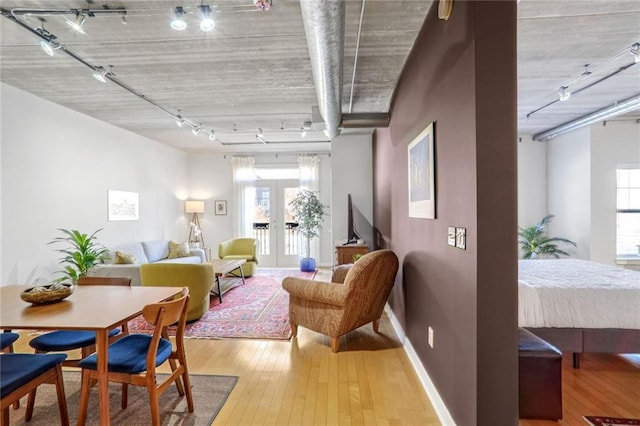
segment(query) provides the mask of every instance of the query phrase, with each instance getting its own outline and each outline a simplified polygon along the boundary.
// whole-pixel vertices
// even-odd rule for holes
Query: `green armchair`
[[[186,320],[189,322],[194,321],[199,319],[208,311],[210,302],[210,292],[213,286],[215,280],[213,267],[212,263],[192,264],[162,263],[152,263],[140,265],[141,286],[164,286],[187,287],[189,290],[189,300]]]
[[[255,272],[258,261],[256,255],[256,238],[235,238],[220,243],[218,249],[218,257],[221,259],[243,259],[247,261],[242,267],[242,271],[245,277],[251,277]]]

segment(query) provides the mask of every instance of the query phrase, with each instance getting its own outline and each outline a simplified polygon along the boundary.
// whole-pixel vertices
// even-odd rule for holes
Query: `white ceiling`
[[[57,36],[63,46],[93,66],[113,67],[114,77],[140,95],[135,95],[112,82],[101,84],[91,77],[92,70],[59,50],[51,58],[42,51],[36,35],[7,18],[1,18],[0,77],[3,82],[88,115],[180,149],[195,152],[211,150],[231,152],[275,150],[318,151],[331,149],[319,123],[302,139],[298,131],[305,121],[313,121],[312,108],[318,106],[299,0],[274,0],[270,11],[258,11],[250,0],[208,0],[215,13],[216,28],[207,34],[198,28],[197,1],[106,1],[110,9],[125,8],[127,25],[121,25],[121,14],[99,15],[86,19],[84,35],[71,30],[64,20],[70,15],[16,14],[18,20],[33,28],[41,27],[40,17],[45,18],[44,28]],[[572,92],[633,61],[628,51],[632,44],[640,41],[640,2],[635,0],[565,1],[522,0],[518,5],[518,125],[520,133],[536,133],[640,93],[640,63],[603,82],[525,118],[532,111],[557,99],[557,88],[567,84]],[[387,113],[399,74],[432,2],[421,0],[366,0],[359,33],[362,0],[346,0],[342,113]],[[89,4],[85,1],[0,1],[0,5],[6,12],[13,8],[44,9],[103,9],[103,3]],[[143,100],[141,96],[173,114],[180,114],[208,130],[215,130],[218,141],[212,142],[205,135],[195,136],[186,128],[178,128],[170,115]],[[168,28],[173,7],[182,5],[187,11],[188,28],[180,32]],[[590,64],[593,74],[581,80],[584,64]],[[266,145],[256,141],[257,128],[262,128]],[[355,51],[359,39],[357,65],[353,81]],[[346,129],[342,132],[367,132],[371,129]]]

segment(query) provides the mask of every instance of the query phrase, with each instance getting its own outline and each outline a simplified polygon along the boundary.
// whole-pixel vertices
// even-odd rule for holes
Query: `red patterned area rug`
[[[592,426],[640,426],[640,419],[614,418],[610,417],[594,416],[584,416],[585,421]]]
[[[190,338],[206,338],[210,339],[227,338],[245,338],[287,340],[291,337],[291,330],[288,318],[288,293],[282,289],[281,283],[284,277],[292,276],[310,279],[314,278],[316,272],[303,272],[295,268],[286,269],[280,268],[258,268],[256,274],[246,279],[246,284],[242,285],[239,278],[223,278],[222,283],[223,288],[230,285],[235,286],[223,294],[223,304],[219,303],[218,297],[212,294],[209,311],[199,320],[186,326],[185,337]],[[150,333],[152,329],[141,316],[129,322],[129,329],[131,333]],[[169,327],[169,335],[175,335],[175,327]]]

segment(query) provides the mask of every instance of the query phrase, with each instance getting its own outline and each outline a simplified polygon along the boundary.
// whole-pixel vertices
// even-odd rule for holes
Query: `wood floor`
[[[331,353],[329,338],[302,328],[297,338],[290,341],[231,339],[221,340],[187,339],[186,344],[190,372],[196,374],[239,375],[238,383],[215,420],[214,425],[439,425],[439,421],[403,349],[394,334],[386,314],[380,324],[380,334],[374,333],[370,324],[342,337],[340,353]],[[571,369],[570,357],[566,357],[563,369],[564,420],[557,422],[522,420],[519,426],[586,425],[580,418],[584,415],[600,415],[640,418],[640,355],[623,357],[612,355],[587,354],[582,359],[581,370]],[[16,351],[32,352],[27,344],[30,335],[24,331],[16,346]]]

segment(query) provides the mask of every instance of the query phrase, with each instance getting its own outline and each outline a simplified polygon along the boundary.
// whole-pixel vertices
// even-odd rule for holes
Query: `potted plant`
[[[70,280],[75,284],[79,277],[86,275],[89,269],[102,261],[107,249],[99,244],[98,245],[95,235],[102,229],[100,229],[89,235],[80,232],[76,230],[59,229],[64,235],[53,239],[49,244],[65,243],[68,246],[55,250],[64,255],[59,259],[59,263],[65,266],[63,270],[59,271],[63,276],[55,281],[60,282]]]
[[[569,256],[568,253],[560,249],[556,243],[561,243],[577,246],[574,242],[565,238],[555,237],[548,237],[546,234],[546,226],[554,216],[549,214],[544,217],[538,224],[524,228],[519,228],[518,234],[520,238],[519,243],[521,247],[523,259],[535,259],[539,257],[550,256],[556,258],[560,258],[560,256]]]
[[[289,204],[292,213],[295,217],[298,223],[298,228],[300,235],[305,238],[305,249],[304,256],[300,262],[300,270],[306,272],[311,272],[316,270],[316,260],[310,256],[310,247],[312,238],[319,236],[319,232],[322,228],[321,223],[325,214],[325,207],[320,201],[316,193],[309,190],[301,190]]]

